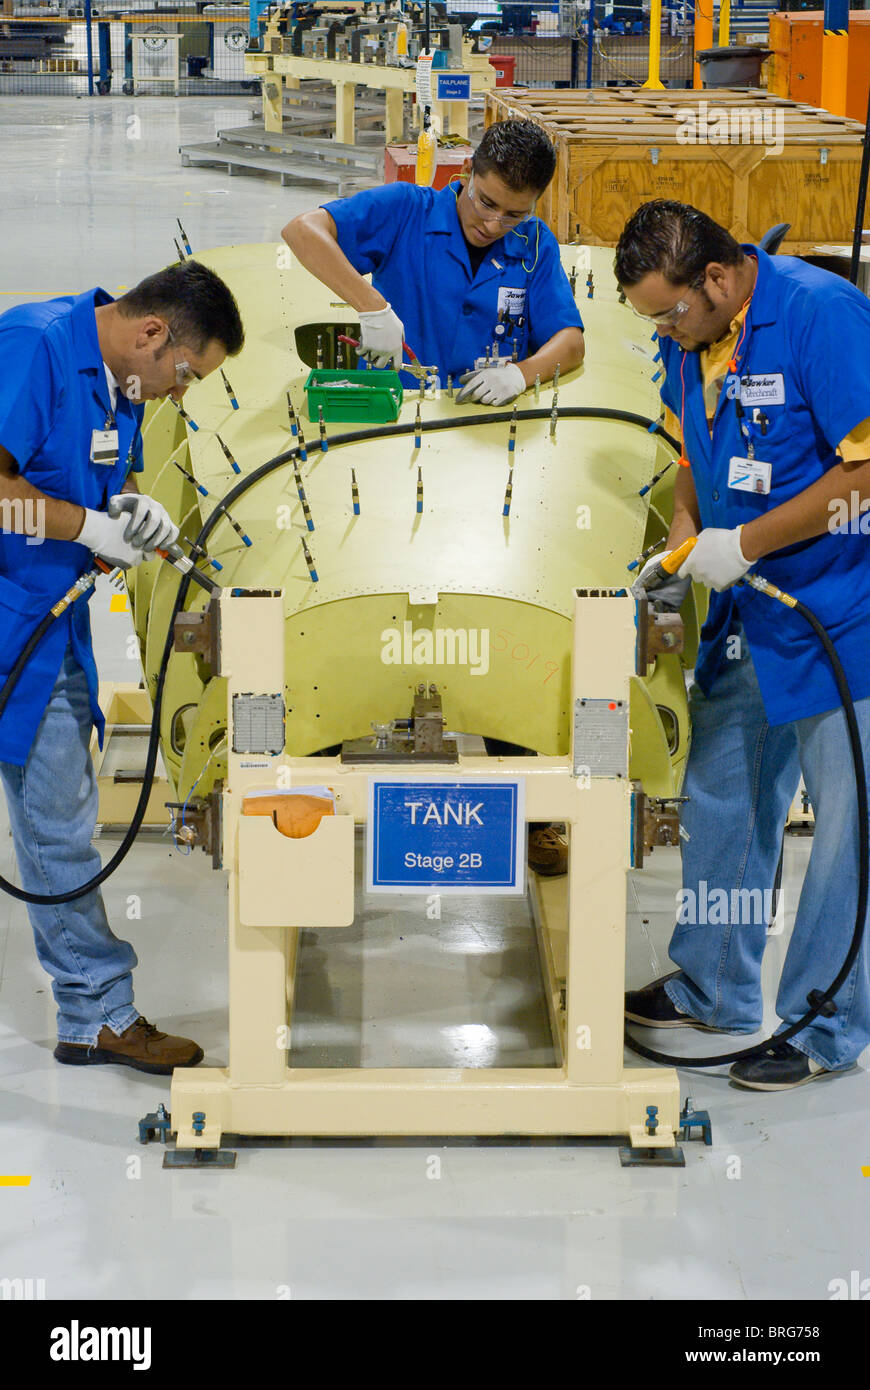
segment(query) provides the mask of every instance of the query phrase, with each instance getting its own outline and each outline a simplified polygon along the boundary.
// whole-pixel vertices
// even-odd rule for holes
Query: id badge
[[[758,494],[770,494],[772,468],[770,464],[757,459],[735,456],[729,460],[728,486],[737,490]]]
[[[117,463],[119,455],[119,437],[117,429],[106,429],[100,430],[94,429],[92,433],[91,454],[91,461],[97,464],[112,466]]]

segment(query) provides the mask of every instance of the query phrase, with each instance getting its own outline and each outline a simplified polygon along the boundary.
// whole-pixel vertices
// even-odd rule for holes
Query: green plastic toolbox
[[[397,420],[403,399],[403,388],[398,373],[390,370],[358,370],[316,369],[311,371],[305,385],[308,420],[316,424],[319,418],[318,409],[322,408],[324,421],[387,423]]]

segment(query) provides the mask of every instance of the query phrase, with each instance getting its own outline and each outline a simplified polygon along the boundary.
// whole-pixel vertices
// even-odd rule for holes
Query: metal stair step
[[[222,129],[217,132],[218,140],[226,145],[250,148],[257,147],[326,159],[334,162],[345,161],[346,165],[357,164],[376,173],[381,173],[384,154],[383,147],[361,148],[353,145],[341,144],[329,139],[319,139],[290,132],[267,132],[262,125],[254,123],[250,126]]]
[[[225,165],[231,177],[237,167],[256,171],[279,173],[282,185],[288,182],[317,183],[338,187],[340,194],[380,182],[379,178],[369,176],[364,170],[356,170],[346,165],[328,166],[324,163],[288,159],[288,155],[233,149],[220,141],[198,145],[179,146],[182,166],[204,163]]]

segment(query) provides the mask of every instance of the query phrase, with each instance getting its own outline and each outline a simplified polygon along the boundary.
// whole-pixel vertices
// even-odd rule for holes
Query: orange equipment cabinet
[[[823,9],[793,13],[781,12],[771,13],[769,17],[770,47],[773,51],[768,68],[768,89],[771,94],[804,102],[817,107],[821,105],[822,67]],[[862,122],[866,121],[870,83],[870,10],[850,10],[847,82],[846,115]]]

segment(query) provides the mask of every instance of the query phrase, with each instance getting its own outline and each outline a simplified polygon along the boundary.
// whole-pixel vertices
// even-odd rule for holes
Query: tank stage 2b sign
[[[525,891],[524,816],[524,785],[519,781],[467,779],[424,782],[374,779],[370,782],[366,888],[369,893],[425,893],[519,895]]]

